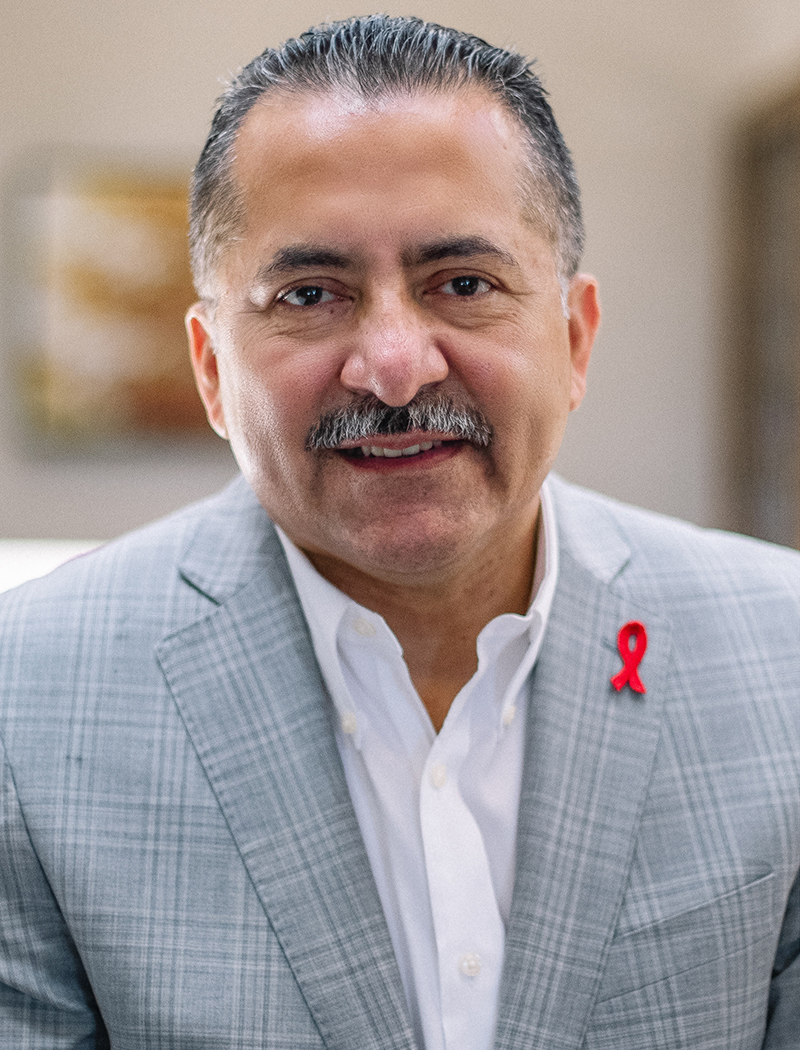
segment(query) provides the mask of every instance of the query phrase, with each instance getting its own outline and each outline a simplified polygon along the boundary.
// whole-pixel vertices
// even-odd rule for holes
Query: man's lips
[[[445,448],[450,449],[464,443],[460,440],[443,435],[413,433],[409,434],[386,436],[372,436],[363,438],[358,441],[344,444],[334,451],[344,454],[349,459],[361,460],[365,459],[382,460],[410,460],[424,455]]]
[[[440,448],[444,444],[456,444],[455,439],[443,434],[425,434],[413,432],[409,434],[373,435],[342,443],[336,450],[349,458],[404,459],[411,459],[435,448]]]

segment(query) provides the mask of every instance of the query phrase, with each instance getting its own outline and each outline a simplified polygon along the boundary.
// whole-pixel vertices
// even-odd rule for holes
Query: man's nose
[[[342,368],[340,378],[343,385],[352,392],[372,394],[389,406],[396,407],[407,405],[422,388],[446,379],[449,370],[446,357],[438,344],[433,330],[419,314],[413,304],[393,300],[376,304],[365,310]]]

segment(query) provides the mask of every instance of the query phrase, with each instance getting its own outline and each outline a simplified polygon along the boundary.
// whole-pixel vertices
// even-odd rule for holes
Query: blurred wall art
[[[15,380],[19,385],[19,406],[34,437],[66,446],[130,438],[205,434],[209,432],[190,369],[183,315],[195,297],[189,269],[187,247],[187,173],[178,175],[101,162],[71,162],[50,158],[17,177],[9,195],[11,242],[10,277]]]

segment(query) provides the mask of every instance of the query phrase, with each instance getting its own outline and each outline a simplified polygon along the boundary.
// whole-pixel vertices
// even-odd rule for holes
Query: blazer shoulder
[[[609,497],[570,484],[557,477],[548,481],[555,505],[558,531],[562,550],[617,586],[685,596],[714,595],[733,599],[767,591],[784,596],[800,610],[800,552],[746,536],[699,526],[661,514],[628,505]]]
[[[68,638],[91,633],[97,638],[125,623],[158,637],[195,615],[201,615],[216,598],[181,570],[184,563],[203,565],[211,579],[217,578],[222,597],[253,577],[270,523],[247,483],[239,477],[222,491],[69,561],[52,572],[0,595],[0,641],[24,636],[28,639]]]

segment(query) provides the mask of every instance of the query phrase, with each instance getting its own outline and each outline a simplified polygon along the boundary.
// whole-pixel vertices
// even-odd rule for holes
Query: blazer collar
[[[208,505],[180,565],[184,579],[216,603],[208,616],[164,639],[156,649],[162,669],[242,858],[326,1045],[337,1050],[413,1050],[414,1042],[397,964],[345,779],[331,723],[331,710],[281,546],[271,524],[250,491],[238,482]]]
[[[240,474],[233,482],[218,494],[198,505],[194,527],[190,531],[178,566],[180,574],[186,582],[217,604],[223,603],[252,580],[255,574],[273,561],[280,548],[272,524],[246,480]]]
[[[613,513],[611,501],[569,484],[555,474],[549,474],[547,481],[548,490],[552,500],[556,517],[560,548],[589,574],[603,584],[611,584],[630,563],[631,549],[617,516]]]

